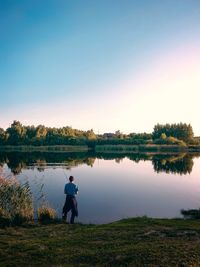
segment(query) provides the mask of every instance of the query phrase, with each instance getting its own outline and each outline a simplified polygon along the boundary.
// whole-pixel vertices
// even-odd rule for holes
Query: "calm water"
[[[79,187],[79,193],[77,197],[79,210],[79,216],[76,221],[87,223],[105,223],[128,217],[141,216],[146,215],[152,217],[162,217],[168,218],[177,217],[181,217],[180,209],[194,209],[200,207],[200,159],[198,154],[192,155],[187,155],[183,154],[177,155],[147,155],[143,154],[123,155],[90,155],[86,154],[46,153],[0,153],[0,162],[5,173],[13,172],[21,182],[29,181],[34,197],[36,206],[42,203],[46,202],[57,210],[58,216],[61,216],[61,212],[65,197],[63,191],[67,178],[72,174],[75,178],[75,182]]]

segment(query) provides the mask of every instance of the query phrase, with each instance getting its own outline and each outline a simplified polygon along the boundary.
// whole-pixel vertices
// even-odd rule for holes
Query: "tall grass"
[[[0,170],[0,226],[7,226],[20,225],[26,223],[33,222],[34,218],[33,199],[29,184],[28,182],[22,184],[13,176],[5,177]],[[44,198],[43,203],[37,210],[37,215],[39,223],[49,223],[55,220],[56,211],[48,205]]]
[[[39,222],[42,223],[48,223],[54,221],[56,214],[56,213],[55,209],[52,208],[47,205],[42,205],[44,206],[39,207],[37,211],[38,219]]]
[[[28,183],[20,184],[18,180],[14,177],[5,177],[1,175],[0,178],[0,224],[13,225],[18,225],[33,220],[33,203],[32,196],[29,185]]]

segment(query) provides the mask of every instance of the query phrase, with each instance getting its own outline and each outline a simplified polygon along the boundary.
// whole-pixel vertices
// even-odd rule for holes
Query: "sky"
[[[25,125],[37,125],[41,124],[52,127],[70,126],[82,130],[93,129],[96,133],[113,132],[119,130],[124,133],[139,132],[152,132],[155,124],[176,123],[183,122],[192,124],[195,135],[200,135],[199,101],[200,87],[200,0],[139,0],[24,0],[0,0],[0,127],[6,129],[14,120],[18,120]]]

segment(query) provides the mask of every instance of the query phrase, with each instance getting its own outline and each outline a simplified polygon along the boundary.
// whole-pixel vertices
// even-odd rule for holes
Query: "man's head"
[[[73,182],[74,178],[73,176],[70,176],[69,179],[70,182]]]

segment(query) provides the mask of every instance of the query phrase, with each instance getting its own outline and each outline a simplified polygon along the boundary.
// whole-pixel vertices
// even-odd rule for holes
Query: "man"
[[[67,218],[67,214],[71,209],[71,216],[70,223],[73,224],[75,216],[78,217],[77,201],[75,196],[78,192],[78,187],[77,185],[73,183],[75,177],[71,176],[69,178],[69,183],[66,184],[64,190],[65,195],[66,193],[66,198],[65,203],[63,209],[62,217],[65,222]]]

